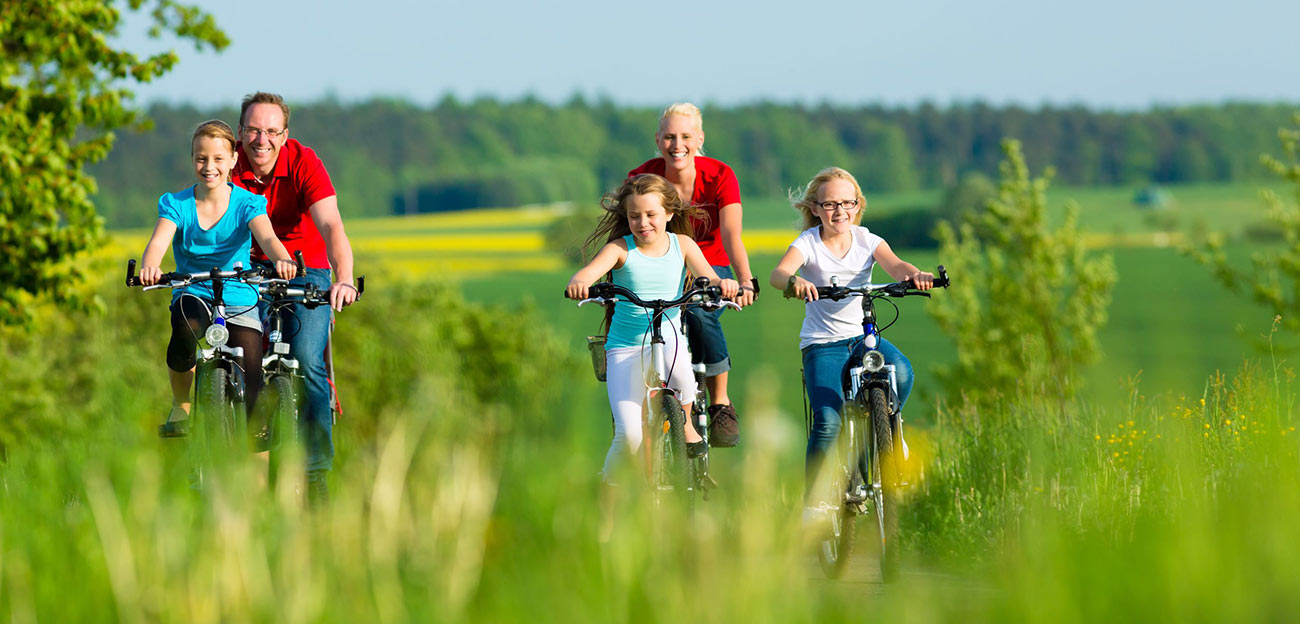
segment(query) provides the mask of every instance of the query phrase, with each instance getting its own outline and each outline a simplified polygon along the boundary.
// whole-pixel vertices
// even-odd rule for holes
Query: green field
[[[917,470],[904,518],[904,574],[898,585],[882,586],[872,570],[868,521],[860,523],[864,544],[846,581],[828,582],[811,559],[799,529],[804,441],[796,343],[802,307],[767,290],[758,306],[725,317],[736,372],[731,385],[744,422],[742,447],[713,452],[720,493],[691,519],[672,507],[655,509],[634,485],[624,490],[613,536],[598,540],[597,475],[610,435],[604,389],[591,375],[583,340],[601,316],[559,296],[572,270],[540,243],[548,208],[348,222],[369,291],[359,304],[339,315],[336,358],[346,411],[338,426],[333,505],[317,514],[302,511],[292,468],[273,491],[260,482],[264,467],[240,454],[196,483],[179,445],[152,437],[167,398],[163,369],[167,295],[123,289],[120,260],[138,253],[142,233],[118,233],[98,266],[102,315],[43,309],[31,334],[4,332],[0,410],[26,417],[0,422],[0,610],[14,621],[577,622],[737,621],[812,622],[865,620],[1065,622],[1183,620],[1286,621],[1300,604],[1293,519],[1300,510],[1293,374],[1284,364],[1296,340],[1279,336],[1280,366],[1256,347],[1271,325],[1271,314],[1222,290],[1200,266],[1168,249],[1093,230],[1097,253],[1113,253],[1119,279],[1102,341],[1103,355],[1076,402],[1026,399],[978,412],[935,408],[941,393],[930,367],[953,359],[952,341],[937,332],[920,298],[904,301],[901,321],[887,334],[909,354],[919,374],[907,419]],[[1155,227],[1125,204],[1122,191],[1079,192],[1087,223]],[[1219,196],[1249,206],[1249,189],[1173,189],[1178,208],[1200,205],[1208,216]],[[754,201],[746,227],[794,238],[775,215],[780,202]],[[940,263],[934,251],[900,250],[920,267]],[[751,258],[761,277],[777,259],[770,250]],[[879,206],[910,206],[916,197],[881,197]],[[1252,245],[1235,238],[1230,251],[1244,257]],[[492,250],[503,239],[515,245],[513,256]]]

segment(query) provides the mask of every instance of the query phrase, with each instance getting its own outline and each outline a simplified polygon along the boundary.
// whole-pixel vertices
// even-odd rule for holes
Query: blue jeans
[[[332,440],[332,397],[325,360],[325,351],[329,340],[332,311],[327,304],[310,310],[299,303],[285,308],[283,315],[283,334],[288,340],[292,354],[299,362],[299,370],[304,377],[306,394],[305,408],[300,421],[300,432],[305,443],[308,471],[331,469],[334,452]],[[294,285],[312,284],[327,291],[331,284],[329,269],[308,268],[306,277],[291,280]],[[262,317],[266,319],[268,304],[260,301],[259,306]]]
[[[683,310],[682,319],[692,356],[692,364],[705,363],[705,377],[713,377],[730,370],[731,364],[725,338],[721,328],[720,317],[725,309],[707,310],[697,307],[688,307]],[[734,277],[730,266],[712,266],[713,270],[722,278],[727,279]]]
[[[842,387],[851,361],[860,360],[865,351],[862,336],[832,342],[810,345],[802,350],[805,384],[812,415],[812,423],[806,450],[806,491],[811,491],[822,460],[838,435],[841,427],[840,414],[845,400]],[[913,371],[909,360],[894,345],[880,337],[879,350],[885,357],[886,363],[894,365],[900,408],[905,404],[913,385]]]

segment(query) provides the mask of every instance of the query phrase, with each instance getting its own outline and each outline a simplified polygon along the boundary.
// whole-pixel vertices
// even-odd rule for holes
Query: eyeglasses
[[[270,129],[263,129],[252,127],[241,127],[242,133],[251,139],[255,139],[259,136],[265,136],[272,139],[278,138],[286,133],[287,129],[272,130]]]
[[[840,201],[832,201],[818,202],[817,205],[823,210],[827,212],[832,212],[841,207],[848,211],[855,209],[859,205],[859,201],[855,198],[850,200]]]

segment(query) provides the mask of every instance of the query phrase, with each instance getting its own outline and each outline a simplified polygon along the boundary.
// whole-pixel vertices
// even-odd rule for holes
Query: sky
[[[145,37],[146,15],[130,14],[116,42],[139,55],[173,47],[182,58],[174,70],[151,84],[134,86],[139,104],[155,101],[234,106],[246,92],[276,91],[295,104],[331,97],[347,102],[390,96],[427,106],[450,93],[464,100],[483,95],[512,100],[529,95],[560,103],[579,93],[587,98],[607,97],[620,104],[660,106],[678,100],[727,105],[758,101],[901,105],[979,101],[1027,106],[1080,104],[1103,109],[1140,110],[1154,105],[1211,104],[1229,100],[1300,102],[1300,48],[1295,39],[1300,0],[1179,1],[921,0],[915,2],[751,0],[744,2],[691,1],[653,5],[590,0],[521,1],[293,0],[198,0],[233,41],[226,50],[196,52],[190,43]]]

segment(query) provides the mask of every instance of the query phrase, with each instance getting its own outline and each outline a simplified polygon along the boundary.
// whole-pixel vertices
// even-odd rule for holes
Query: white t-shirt
[[[875,250],[884,240],[861,226],[853,226],[851,247],[843,257],[837,257],[825,246],[820,236],[820,225],[802,232],[790,246],[803,254],[804,264],[797,270],[800,276],[818,286],[829,286],[833,275],[838,286],[860,286],[871,282]],[[849,297],[837,302],[821,299],[806,304],[805,318],[800,333],[800,349],[815,344],[837,341],[861,335],[863,315],[859,297]]]

